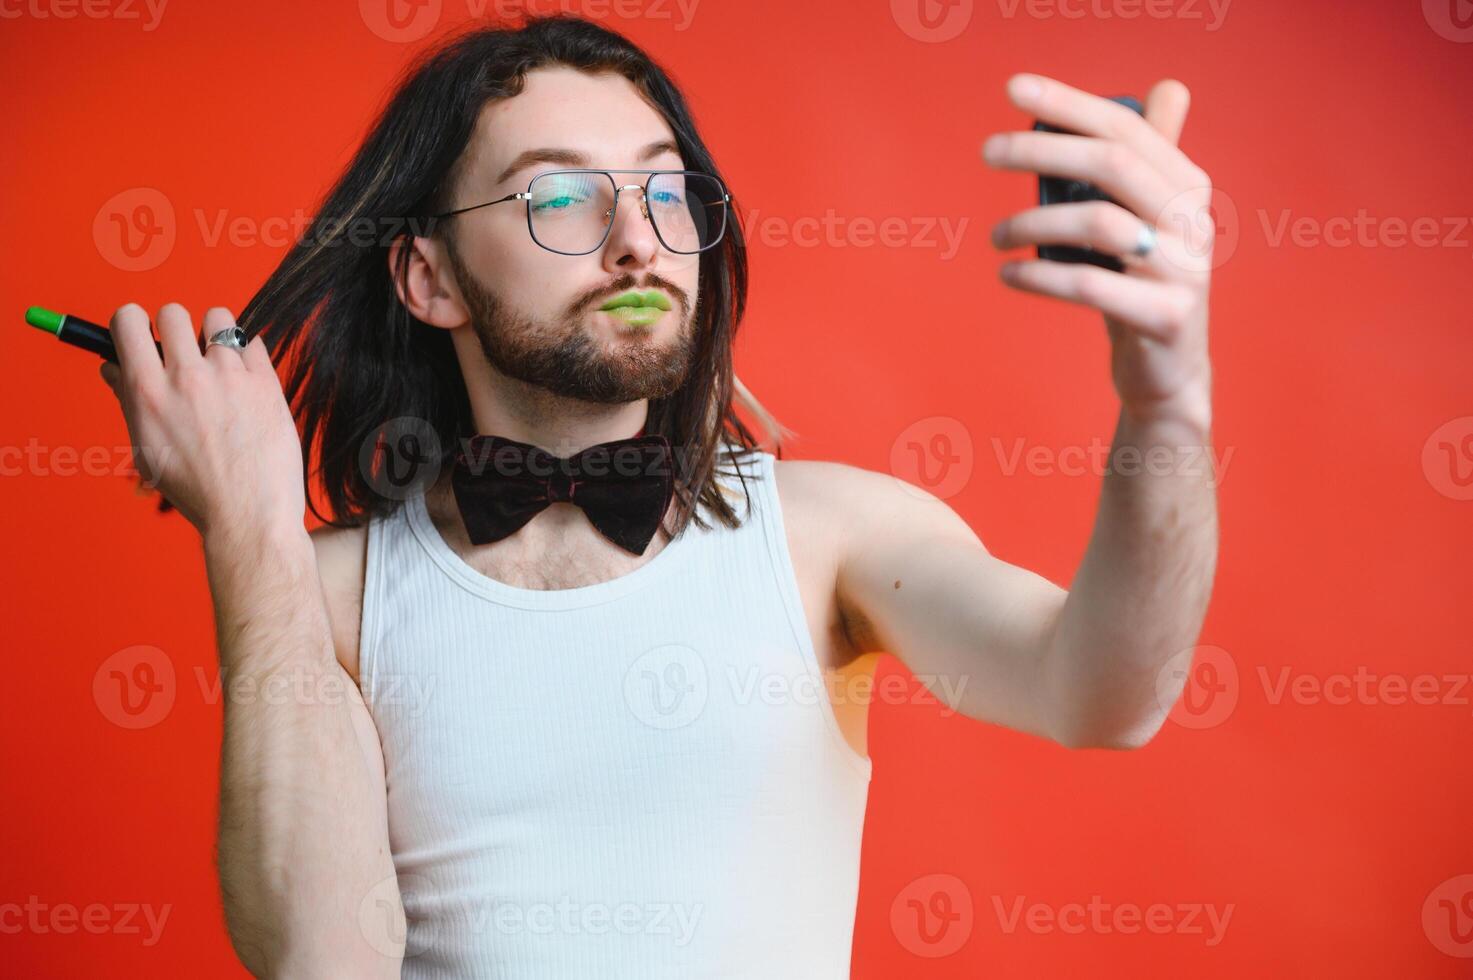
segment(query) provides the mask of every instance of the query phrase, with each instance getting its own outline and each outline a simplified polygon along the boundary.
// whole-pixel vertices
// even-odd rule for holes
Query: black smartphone
[[[1041,205],[1084,202],[1094,200],[1105,200],[1117,204],[1095,185],[1071,179],[1039,175],[1039,201]],[[1037,247],[1038,258],[1059,262],[1088,263],[1118,272],[1123,271],[1124,265],[1113,256],[1090,249],[1059,245],[1041,245]],[[1116,96],[1109,100],[1125,105],[1139,114],[1144,114],[1144,105],[1132,96]],[[1037,131],[1067,133],[1072,132],[1037,121],[1032,128]]]

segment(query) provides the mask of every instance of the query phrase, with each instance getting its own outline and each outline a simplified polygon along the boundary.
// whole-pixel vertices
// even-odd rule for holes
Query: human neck
[[[502,377],[480,378],[468,390],[476,432],[534,445],[556,456],[567,458],[591,446],[637,435],[647,425],[648,399],[613,404],[600,404],[564,397],[514,379]]]

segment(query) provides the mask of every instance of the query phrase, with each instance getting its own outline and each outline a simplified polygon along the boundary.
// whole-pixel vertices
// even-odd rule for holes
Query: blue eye
[[[577,175],[555,175],[537,178],[532,189],[533,197],[530,203],[535,212],[547,213],[567,211],[586,204],[597,192],[596,187],[588,178]]]

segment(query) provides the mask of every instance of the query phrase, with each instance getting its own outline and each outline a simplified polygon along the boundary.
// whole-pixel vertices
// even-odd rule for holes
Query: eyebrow
[[[590,168],[588,155],[578,151],[564,148],[548,147],[527,150],[518,155],[495,181],[499,185],[518,172],[537,163],[551,163],[574,168]],[[664,153],[681,154],[678,145],[671,140],[660,140],[647,145],[637,156],[637,162],[646,162]]]

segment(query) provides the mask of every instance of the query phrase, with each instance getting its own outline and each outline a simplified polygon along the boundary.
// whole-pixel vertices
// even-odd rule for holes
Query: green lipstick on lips
[[[673,307],[670,300],[664,293],[656,291],[643,291],[633,290],[621,294],[606,302],[600,310],[611,314],[629,325],[639,327],[648,327]]]

